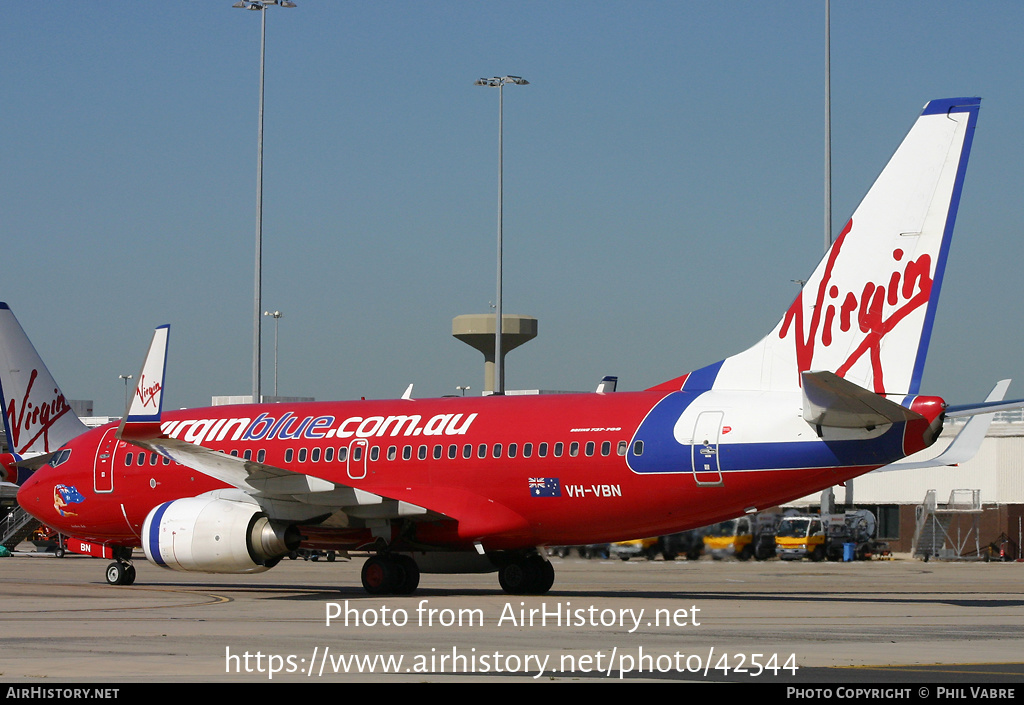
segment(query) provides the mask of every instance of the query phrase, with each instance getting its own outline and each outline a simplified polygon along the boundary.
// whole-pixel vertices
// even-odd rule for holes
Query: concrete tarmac
[[[1024,563],[927,563],[908,558],[851,563],[601,560],[552,558],[557,578],[549,595],[529,597],[508,596],[499,589],[496,575],[423,575],[415,596],[371,598],[360,587],[361,560],[287,561],[257,576],[188,574],[156,568],[137,555],[137,584],[126,588],[106,585],[103,560],[72,556],[59,559],[38,554],[18,554],[0,560],[0,643],[4,645],[0,681],[20,683],[263,682],[638,681],[734,682],[781,685],[817,683],[975,683],[1024,691]]]

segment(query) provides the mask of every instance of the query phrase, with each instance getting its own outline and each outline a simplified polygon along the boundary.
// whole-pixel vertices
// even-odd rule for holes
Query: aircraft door
[[[347,465],[348,477],[355,480],[363,479],[366,477],[367,465],[368,441],[365,439],[356,439],[351,442],[348,449]]]
[[[116,434],[116,428],[112,427],[106,431],[97,447],[97,451],[94,461],[94,491],[98,493],[109,493],[113,491],[113,457],[117,441]]]
[[[692,465],[697,486],[723,486],[719,457],[719,440],[724,412],[718,411],[707,411],[699,414],[694,427],[691,449]]]

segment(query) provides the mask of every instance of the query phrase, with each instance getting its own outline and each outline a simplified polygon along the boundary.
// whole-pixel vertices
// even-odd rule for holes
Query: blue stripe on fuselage
[[[903,424],[894,424],[883,433],[872,439],[831,441],[814,438],[806,440],[753,443],[730,443],[720,437],[717,449],[719,468],[722,472],[782,469],[844,467],[887,464],[903,457]],[[627,452],[627,464],[637,474],[692,473],[692,446],[677,442],[674,429],[681,416],[701,394],[683,391],[669,394],[652,409],[639,427]],[[636,455],[636,441],[643,441],[642,454]]]

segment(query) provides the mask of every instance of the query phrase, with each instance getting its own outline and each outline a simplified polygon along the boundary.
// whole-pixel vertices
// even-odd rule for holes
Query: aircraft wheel
[[[116,561],[114,561],[107,566],[106,573],[106,579],[109,585],[130,585],[134,582],[135,576],[134,566]]]
[[[397,555],[392,558],[399,566],[403,574],[403,578],[397,586],[394,592],[404,595],[409,595],[415,592],[418,586],[420,578],[420,572],[417,564],[410,556],[402,555]]]
[[[499,570],[499,584],[506,593],[519,595],[536,594],[543,594],[549,591],[554,581],[554,567],[547,561],[539,556],[529,556],[511,561]]]
[[[361,578],[364,589],[369,593],[375,595],[387,594],[393,592],[404,576],[397,563],[387,558],[380,556],[373,556],[365,562],[361,572]]]
[[[537,556],[538,568],[538,575],[533,594],[545,594],[550,590],[553,585],[555,576],[555,571],[553,565],[549,562]]]

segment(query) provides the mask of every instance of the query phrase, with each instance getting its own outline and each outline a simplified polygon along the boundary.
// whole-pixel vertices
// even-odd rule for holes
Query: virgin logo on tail
[[[855,323],[865,336],[835,372],[842,378],[864,354],[869,354],[875,393],[883,393],[885,389],[881,356],[883,338],[911,313],[927,303],[932,290],[931,257],[927,252],[899,267],[906,256],[902,249],[896,248],[891,254],[895,266],[887,281],[882,283],[866,282],[860,291],[848,291],[844,294],[832,280],[834,266],[853,223],[851,218],[831,249],[822,279],[819,283],[807,338],[803,338],[804,291],[801,292],[784,317],[779,336],[784,339],[795,321],[796,350],[798,373],[810,370],[818,342],[825,348],[832,346],[837,323],[841,333],[849,332]],[[885,306],[894,307],[886,316]]]
[[[38,376],[38,369],[32,369],[24,396],[19,405],[17,400],[12,398],[8,405],[7,412],[11,425],[11,443],[16,452],[21,453],[42,436],[44,440],[44,451],[50,452],[48,430],[65,414],[72,410],[58,389],[53,390],[54,397],[50,400],[40,403],[31,401],[34,384]],[[31,434],[31,436],[23,439],[23,434]]]
[[[139,384],[136,389],[136,395],[144,407],[152,405],[156,407],[155,399],[163,389],[159,380],[147,387],[144,375],[140,377]]]

